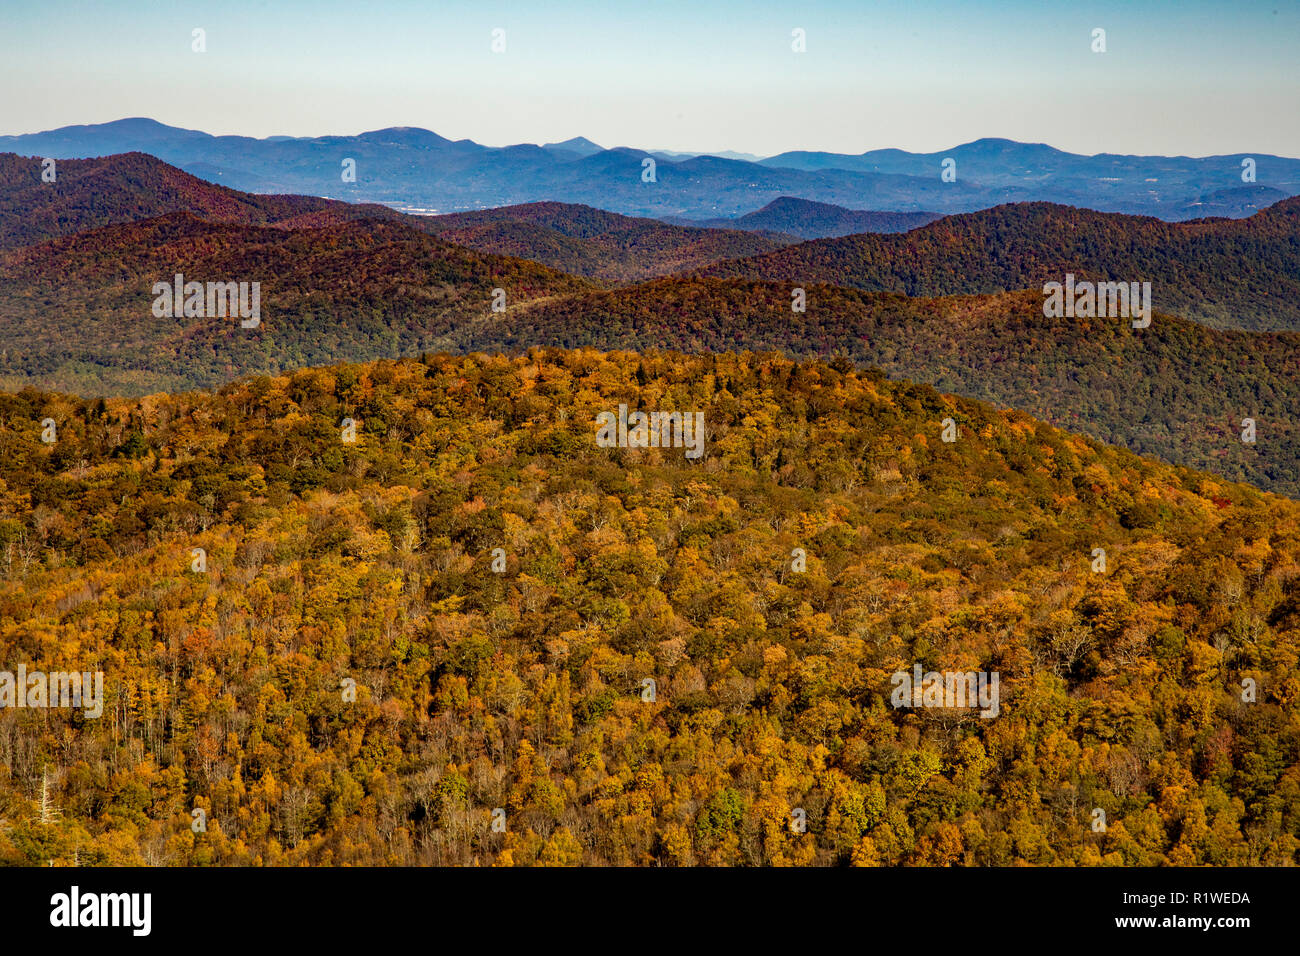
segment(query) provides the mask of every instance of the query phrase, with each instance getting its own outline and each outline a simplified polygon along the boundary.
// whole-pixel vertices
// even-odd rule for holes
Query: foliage
[[[1300,504],[1082,439],[1027,417],[834,363],[795,363],[774,354],[681,356],[535,349],[525,356],[442,356],[247,378],[210,393],[98,401],[30,390],[0,396],[0,668],[103,670],[108,701],[98,721],[60,710],[0,709],[0,861],[24,864],[769,864],[773,865],[1296,864],[1300,841]],[[594,416],[619,405],[704,411],[707,453],[693,463],[677,449],[597,449]],[[1001,713],[891,708],[890,674],[913,667],[1000,673]],[[356,444],[339,441],[343,417],[358,421]],[[942,418],[960,426],[955,444],[938,440]],[[60,812],[40,819],[41,782]],[[1095,547],[1107,549],[1107,573],[1089,570]],[[58,442],[39,441],[44,418],[56,419]],[[206,549],[207,572],[190,571],[194,547]],[[1242,702],[1245,677],[1258,682],[1258,701]],[[206,810],[207,832],[192,831],[192,809]],[[1093,808],[1106,811],[1106,832],[1091,830]],[[793,832],[792,810],[806,812],[807,833]],[[505,811],[506,833],[491,830],[493,809]],[[806,571],[791,568],[793,549],[806,550]]]

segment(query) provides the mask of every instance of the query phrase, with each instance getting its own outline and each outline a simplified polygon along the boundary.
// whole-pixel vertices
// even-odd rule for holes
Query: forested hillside
[[[590,283],[527,260],[484,254],[443,241],[397,222],[362,220],[319,228],[284,229],[210,222],[183,212],[94,231],[0,254],[0,386],[15,387],[34,380],[86,395],[127,394],[216,386],[246,373],[268,373],[337,361],[408,355],[431,346],[439,336],[492,316],[496,289],[502,289],[507,310],[531,299],[590,289]],[[260,282],[262,320],[252,329],[229,317],[155,317],[153,284],[172,281],[176,272],[195,282]]]
[[[806,287],[806,312],[793,312],[790,284],[706,279],[667,279],[612,292],[591,292],[532,304],[495,322],[455,330],[442,342],[457,349],[486,348],[519,349],[535,344],[577,347],[724,351],[728,349],[775,350],[801,357],[841,355],[888,373],[1027,412],[1055,424],[1165,460],[1207,470],[1296,497],[1300,495],[1300,425],[1293,411],[1300,403],[1300,334],[1213,330],[1174,316],[1156,314],[1149,329],[1133,329],[1126,319],[1044,318],[1041,294],[1029,291],[990,296],[956,296],[930,299],[821,286]],[[1244,419],[1256,421],[1255,441],[1242,442]]]
[[[800,285],[821,283],[922,296],[1041,289],[1046,281],[1061,281],[1068,270],[1081,279],[1150,283],[1153,307],[1221,328],[1300,330],[1300,198],[1296,196],[1241,220],[1209,219],[1177,223],[1042,203],[1017,203],[945,218],[900,235],[867,234],[812,241],[747,259],[720,262],[701,271],[709,275],[787,281]]]
[[[484,252],[528,258],[564,272],[609,282],[636,281],[704,266],[722,260],[767,252],[798,241],[796,237],[770,231],[673,225],[655,220],[625,216],[582,205],[544,202],[425,218],[421,227],[447,240]]]
[[[99,720],[60,710],[0,708],[0,862],[28,864],[1016,864],[1296,864],[1300,840],[1300,505],[1216,478],[1156,463],[1008,412],[855,369],[847,362],[793,364],[777,355],[606,354],[536,349],[523,356],[441,356],[244,379],[211,393],[93,401],[28,389],[0,400],[0,669],[103,670],[107,702]],[[595,446],[596,415],[619,407],[704,413],[706,453]],[[1000,713],[891,706],[891,674],[914,668],[999,673]]]

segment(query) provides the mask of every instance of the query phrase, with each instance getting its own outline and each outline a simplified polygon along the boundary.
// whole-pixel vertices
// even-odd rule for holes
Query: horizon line
[[[47,135],[73,129],[86,129],[139,121],[147,122],[171,130],[198,134],[212,138],[238,138],[261,142],[293,140],[307,141],[334,138],[353,138],[390,130],[426,132],[452,143],[469,143],[486,149],[501,150],[522,146],[534,146],[541,148],[558,145],[573,139],[583,139],[605,152],[621,149],[646,153],[677,153],[717,158],[738,162],[760,162],[790,153],[823,153],[829,155],[858,157],[873,152],[894,151],[916,156],[933,156],[986,141],[1013,143],[1020,146],[1043,147],[1064,155],[1091,158],[1106,156],[1148,158],[1189,159],[1193,160],[1218,158],[1262,156],[1300,161],[1300,157],[1246,150],[1198,155],[1185,154],[1108,152],[1078,153],[1063,149],[1044,142],[1030,142],[1002,136],[984,136],[941,149],[929,151],[909,150],[893,146],[880,146],[868,148],[859,153],[846,153],[828,149],[806,148],[792,148],[769,154],[760,154],[732,147],[712,151],[671,147],[602,146],[589,136],[581,133],[544,143],[514,142],[496,146],[466,137],[454,140],[424,126],[388,126],[351,133],[324,133],[300,136],[273,134],[261,137],[238,133],[215,133],[191,127],[174,126],[147,116],[125,116],[117,119],[90,123],[71,124],[30,132],[0,134],[0,139]],[[720,156],[721,152],[743,154],[758,157],[752,160]]]

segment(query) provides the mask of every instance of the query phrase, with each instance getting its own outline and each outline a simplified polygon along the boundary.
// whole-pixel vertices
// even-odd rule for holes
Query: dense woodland
[[[439,356],[243,379],[209,393],[98,401],[26,389],[0,399],[0,668],[103,670],[109,702],[98,721],[61,711],[0,709],[0,861],[19,864],[642,864],[647,865],[1296,864],[1300,842],[1300,504],[1136,456],[1013,413],[855,369],[848,360],[796,364],[776,354],[699,356],[535,350],[520,356]],[[677,449],[600,449],[593,443],[595,414],[618,407],[706,412],[706,455],[692,463]],[[890,673],[912,668],[999,672],[1001,714],[890,707]],[[56,420],[57,442],[41,442],[43,419]],[[192,548],[206,549],[207,571],[192,571]],[[954,444],[939,440],[945,417],[959,428]],[[342,419],[357,422],[356,443],[342,441]],[[1108,552],[1106,573],[1091,570],[1097,547]],[[792,832],[793,810],[806,812],[807,833]],[[193,809],[206,811],[206,833],[191,829]],[[491,830],[493,809],[505,811],[505,833]],[[656,681],[655,701],[642,700],[643,679]]]

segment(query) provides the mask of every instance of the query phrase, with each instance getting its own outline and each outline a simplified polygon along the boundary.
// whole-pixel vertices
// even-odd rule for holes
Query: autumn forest
[[[0,861],[22,865],[477,864],[508,865],[1293,865],[1300,847],[1300,504],[1247,486],[1141,457],[1009,412],[836,361],[793,361],[774,353],[695,355],[534,348],[516,355],[430,355],[245,378],[210,392],[99,400],[26,388],[0,397],[0,618],[7,666],[106,673],[104,715],[0,708]],[[698,408],[706,414],[707,455],[693,462],[675,448],[597,448],[595,416],[622,403],[632,408]],[[1001,713],[894,706],[889,675],[913,668],[1000,673]],[[42,443],[43,420],[54,419],[58,442]]]

